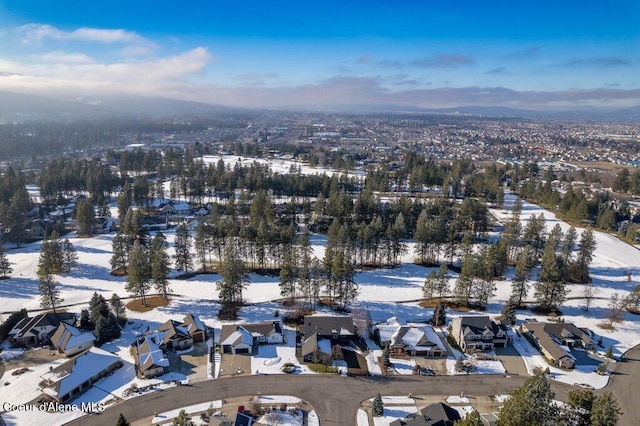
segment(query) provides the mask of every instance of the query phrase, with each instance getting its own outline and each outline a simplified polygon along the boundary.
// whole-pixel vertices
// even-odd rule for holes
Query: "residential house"
[[[162,218],[146,216],[142,216],[142,226],[145,230],[150,231],[158,231],[167,230],[169,226],[167,218]]]
[[[80,355],[52,369],[40,377],[44,380],[44,385],[43,392],[54,400],[62,403],[78,396],[87,390],[96,382],[122,366],[124,364],[117,355],[95,347],[94,346]]]
[[[202,321],[197,317],[192,314],[187,314],[182,322],[187,326],[187,331],[192,338],[194,343],[204,342],[206,338],[206,327]]]
[[[219,342],[222,348],[223,353],[252,353],[255,346],[262,344],[279,344],[284,343],[285,339],[283,328],[281,322],[277,321],[260,323],[235,325],[231,325],[227,324],[222,326]]]
[[[423,408],[417,414],[412,417],[401,420],[396,420],[390,423],[391,426],[398,426],[402,425],[413,426],[454,426],[454,424],[462,419],[459,412],[457,410],[446,404],[438,402]]]
[[[220,344],[223,353],[240,354],[249,354],[253,353],[254,343],[255,345],[254,339],[250,332],[240,325],[229,334],[227,334],[229,329],[223,325],[220,338]]]
[[[350,339],[356,336],[356,329],[354,323],[353,316],[309,315],[304,317],[303,323],[301,327],[301,331],[304,337],[307,338],[316,333],[323,338],[328,338],[332,340],[345,339]]]
[[[209,211],[203,206],[199,208],[195,210],[194,210],[193,214],[196,216],[202,217],[203,216],[207,216],[209,213]]]
[[[588,331],[577,327],[571,323],[546,323],[529,320],[523,324],[523,331],[529,334],[534,340],[542,353],[556,366],[562,368],[570,369],[575,367],[575,359],[571,352],[571,348],[578,347],[590,350],[594,348],[595,344]]]
[[[491,320],[488,316],[464,316],[453,319],[451,326],[451,333],[453,338],[463,351],[469,352],[477,350],[486,351],[492,350],[496,347],[506,347],[509,340],[506,327],[502,324]]]
[[[51,344],[56,348],[59,353],[63,353],[67,357],[73,356],[90,348],[94,345],[96,338],[93,332],[89,331],[82,331],[75,327],[62,321],[51,337]]]
[[[396,355],[424,356],[435,357],[443,356],[447,354],[446,348],[437,334],[431,326],[403,325],[397,324],[381,324],[376,326],[377,333],[379,334],[381,346],[389,345],[390,350]]]
[[[159,327],[156,331],[162,336],[158,344],[165,349],[171,349],[182,350],[190,348],[193,345],[194,341],[193,337],[189,333],[189,327],[185,324],[181,322],[173,320],[168,320]]]
[[[301,327],[302,337],[302,345],[301,356],[305,362],[313,362],[315,357],[319,354],[326,354],[331,355],[332,350],[332,346],[352,339],[356,337],[356,329],[352,316],[311,315],[305,317]]]
[[[19,346],[35,346],[49,343],[51,334],[55,331],[62,322],[72,325],[76,322],[76,316],[72,313],[43,313],[30,318],[25,318],[18,322],[10,332],[8,336],[13,344]]]
[[[157,341],[161,337],[157,334],[149,334],[140,339],[139,338],[133,346],[135,363],[137,371],[139,375],[148,379],[167,373],[170,367],[170,363],[164,352],[160,348]]]

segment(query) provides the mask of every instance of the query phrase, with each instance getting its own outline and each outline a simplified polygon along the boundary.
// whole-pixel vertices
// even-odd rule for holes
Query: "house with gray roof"
[[[43,313],[30,318],[24,318],[16,324],[10,332],[8,336],[13,344],[19,346],[39,345],[49,343],[51,334],[55,331],[62,322],[72,325],[76,322],[76,316],[72,313]]]
[[[106,376],[123,365],[122,361],[117,355],[99,348],[93,347],[80,355],[52,369],[41,376],[44,385],[43,392],[51,398],[59,402],[66,402],[78,396],[91,388],[93,384]]]
[[[417,414],[412,417],[401,420],[396,420],[390,423],[391,426],[398,426],[402,425],[413,426],[453,426],[458,421],[462,420],[459,411],[444,403],[438,402],[423,408]]]
[[[462,316],[454,319],[451,324],[451,335],[462,350],[466,352],[481,351],[490,351],[497,347],[505,347],[510,339],[508,336],[506,327],[502,324],[492,320],[487,316]]]
[[[397,323],[375,325],[375,332],[379,334],[381,346],[389,345],[390,350],[396,355],[424,356],[437,357],[445,355],[447,352],[441,340],[433,328],[427,325],[401,325]]]
[[[571,348],[578,347],[590,350],[594,349],[595,343],[588,330],[579,328],[571,323],[552,323],[540,322],[533,320],[529,320],[523,324],[523,331],[529,334],[545,357],[555,365],[562,368],[571,369],[575,367],[575,359],[571,352]]]
[[[156,340],[160,340],[158,334],[149,334],[137,340],[133,347],[134,353],[135,364],[139,375],[145,378],[152,378],[169,372],[170,362]]]
[[[68,357],[75,355],[88,349],[94,345],[96,338],[93,332],[89,331],[82,331],[75,327],[64,322],[61,322],[51,338],[51,344],[55,347],[58,352],[63,354]]]
[[[327,338],[332,340],[345,339],[349,339],[356,336],[356,331],[353,316],[317,315],[309,315],[304,317],[303,323],[300,329],[305,339],[316,333],[322,338]]]
[[[279,344],[284,343],[285,339],[283,327],[280,321],[275,321],[271,322],[246,324],[226,324],[222,326],[219,341],[223,353],[231,353],[235,354],[244,353],[253,353],[254,347],[263,344]]]

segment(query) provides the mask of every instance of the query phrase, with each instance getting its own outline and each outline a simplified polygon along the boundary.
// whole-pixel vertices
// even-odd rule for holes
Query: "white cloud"
[[[83,53],[70,53],[59,51],[54,52],[50,52],[42,55],[40,59],[45,62],[50,63],[90,63],[94,62],[91,57]]]
[[[157,50],[159,46],[152,41],[143,37],[135,32],[122,29],[107,29],[84,27],[79,28],[72,31],[65,31],[50,25],[31,23],[17,28],[16,32],[21,38],[22,44],[37,44],[50,40],[72,42],[88,42],[104,44],[116,44],[125,46],[124,52],[129,55],[145,55]]]
[[[186,83],[190,75],[201,73],[207,64],[213,57],[205,47],[199,47],[176,55],[155,60],[111,63],[109,64],[92,62],[88,56],[80,54],[53,53],[45,55],[46,60],[23,62],[0,60],[0,71],[13,74],[0,77],[0,88],[7,90],[41,91],[39,90],[53,91],[105,93],[109,92],[130,93],[144,95],[162,95],[163,88],[179,83]]]

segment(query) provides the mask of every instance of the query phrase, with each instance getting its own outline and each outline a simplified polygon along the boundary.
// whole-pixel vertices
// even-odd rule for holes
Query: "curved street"
[[[640,417],[640,397],[637,392],[638,380],[640,377],[640,344],[626,352],[620,360],[616,364],[613,375],[608,385],[601,391],[595,393],[599,394],[603,391],[610,391],[616,398],[623,413],[618,424],[621,426],[634,426],[638,424]]]
[[[189,387],[178,387],[166,391],[153,393],[125,401],[108,409],[101,414],[82,418],[71,423],[79,425],[108,425],[115,424],[120,412],[130,421],[150,416],[155,412],[161,412],[212,400],[255,395],[287,395],[296,396],[310,403],[318,414],[322,425],[347,425],[354,424],[357,410],[363,400],[373,397],[378,392],[384,395],[457,395],[463,392],[467,395],[491,395],[509,393],[524,383],[525,377],[511,377],[484,375],[424,377],[420,376],[372,377],[344,377],[332,375],[303,375],[299,376],[279,375],[236,377],[195,383]]]
[[[451,395],[486,396],[509,393],[523,384],[527,377],[521,376],[508,377],[493,375],[444,376],[427,377],[419,376],[406,376],[384,377],[380,376],[346,377],[331,375],[269,375],[265,376],[243,376],[199,382],[187,387],[179,387],[160,392],[152,393],[128,400],[109,408],[100,414],[81,418],[69,424],[76,425],[115,425],[120,412],[130,421],[151,416],[155,412],[162,412],[213,400],[258,395],[289,395],[298,397],[312,405],[318,414],[322,425],[350,425],[355,423],[356,414],[361,402],[374,396],[379,392],[384,395]],[[623,412],[619,422],[620,426],[635,425],[640,417],[640,406],[637,394],[633,391],[640,373],[640,344],[626,353],[615,367],[615,372],[606,388],[595,392],[611,391],[617,399]],[[573,386],[553,381],[552,387],[558,399],[565,400]]]

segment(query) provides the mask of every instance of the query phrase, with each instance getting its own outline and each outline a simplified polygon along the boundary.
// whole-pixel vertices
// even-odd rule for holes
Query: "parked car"
[[[421,367],[419,371],[419,374],[423,376],[434,376],[436,375],[435,371],[430,368],[422,367]]]
[[[574,383],[574,386],[579,387],[585,389],[593,390],[595,389],[592,385],[585,383]]]

